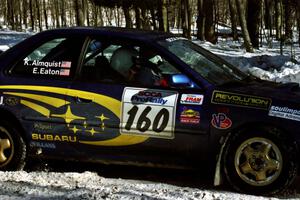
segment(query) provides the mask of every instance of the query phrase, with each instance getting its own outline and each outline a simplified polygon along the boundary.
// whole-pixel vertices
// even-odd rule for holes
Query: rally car
[[[235,189],[243,192],[259,194],[268,194],[281,191],[291,184],[298,172],[298,147],[300,139],[300,123],[299,86],[293,83],[283,84],[263,81],[243,73],[233,66],[199,46],[184,38],[165,33],[106,27],[107,28],[72,28],[53,30],[42,32],[27,39],[0,55],[0,170],[21,170],[29,157],[50,158],[97,162],[109,164],[129,164],[155,167],[198,168],[211,165],[215,169],[214,184],[218,185],[227,180]]]

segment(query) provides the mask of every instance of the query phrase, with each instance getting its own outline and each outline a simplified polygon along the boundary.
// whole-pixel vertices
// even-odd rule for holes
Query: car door
[[[69,101],[76,105],[73,112],[75,116],[71,122],[70,127],[78,137],[80,145],[78,149],[83,155],[87,154],[95,159],[105,159],[123,161],[160,162],[170,164],[176,162],[185,162],[189,159],[194,148],[199,148],[201,138],[207,137],[208,124],[203,119],[204,123],[200,123],[200,116],[203,110],[199,108],[204,102],[204,93],[198,88],[175,88],[167,85],[167,81],[175,74],[181,74],[176,68],[165,59],[156,54],[149,59],[155,65],[159,63],[159,73],[165,74],[163,78],[154,77],[150,85],[151,80],[147,77],[147,73],[154,74],[158,73],[151,70],[145,70],[135,82],[124,79],[124,63],[131,62],[124,58],[125,48],[131,47],[129,51],[133,57],[132,62],[136,59],[142,60],[141,52],[144,47],[126,42],[109,42],[99,39],[94,39],[89,43],[78,79],[73,83],[68,95]],[[139,66],[139,74],[144,65],[143,61],[136,61]],[[121,60],[115,60],[121,54]],[[192,130],[190,135],[188,130]],[[177,159],[181,157],[186,159]]]
[[[29,135],[26,136],[31,140],[30,147],[47,147],[56,148],[61,144],[67,142],[74,142],[75,138],[68,134],[67,119],[65,113],[68,113],[68,106],[70,102],[66,101],[67,90],[69,89],[76,70],[79,55],[85,38],[72,36],[66,37],[53,36],[50,38],[44,38],[42,42],[33,45],[34,47],[24,54],[24,56],[13,68],[9,70],[8,79],[4,81],[10,85],[1,86],[4,92],[5,99],[15,102],[16,106],[10,106],[12,112],[16,112]]]

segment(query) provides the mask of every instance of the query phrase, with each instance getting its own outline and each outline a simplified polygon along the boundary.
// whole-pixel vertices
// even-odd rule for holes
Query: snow
[[[274,200],[278,198],[269,198],[255,196],[222,191],[201,189],[185,187],[180,187],[168,184],[146,181],[130,180],[110,178],[104,178],[93,172],[73,173],[38,172],[29,172],[20,171],[18,172],[0,172],[0,189],[0,199],[83,199],[162,199],[166,200],[185,199],[195,199],[217,200],[221,199],[225,200],[240,199],[263,200],[267,199]]]

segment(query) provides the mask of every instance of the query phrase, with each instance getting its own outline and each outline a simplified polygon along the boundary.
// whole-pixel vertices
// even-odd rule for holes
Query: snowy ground
[[[185,187],[180,187],[168,184],[143,181],[108,178],[104,178],[95,173],[90,172],[76,173],[58,173],[36,172],[26,173],[28,172],[0,172],[1,179],[0,184],[0,199],[162,199],[166,200],[181,199],[210,199],[214,200],[221,199],[250,199],[254,200],[265,199],[276,199],[274,198],[266,198],[221,191],[211,190],[207,190]]]
[[[198,179],[180,178],[165,174],[149,179],[147,178],[148,174],[155,175],[151,170],[145,170],[141,173],[137,174],[134,167],[131,171],[120,173],[124,168],[120,167],[113,170],[108,174],[104,172],[91,170],[84,172],[76,170],[69,172],[48,171],[38,172],[0,172],[0,199],[173,199],[207,199],[218,200],[226,199],[230,200],[235,199],[249,199],[253,200],[262,199],[300,199],[300,178],[297,179],[292,187],[286,192],[280,196],[270,197],[259,197],[235,193],[226,188],[214,188],[211,183],[203,182],[198,185]],[[195,41],[198,44],[221,56],[244,71],[249,72],[259,77],[270,80],[287,82],[292,81],[300,83],[300,66],[297,61],[300,57],[300,51],[298,46],[291,51],[291,47],[286,45],[283,55],[280,55],[279,47],[278,43],[274,43],[272,48],[267,48],[267,45],[252,54],[246,53],[242,47],[242,42],[235,42],[225,39],[220,41],[217,45]],[[0,50],[4,51],[32,34],[0,31]],[[163,176],[168,176],[167,181]],[[291,60],[291,52],[293,55]]]

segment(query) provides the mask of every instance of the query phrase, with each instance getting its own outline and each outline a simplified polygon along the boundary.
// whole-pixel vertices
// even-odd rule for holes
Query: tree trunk
[[[152,9],[151,7],[150,12],[152,24],[154,30],[157,30],[156,17],[155,11],[153,7]]]
[[[182,7],[182,22],[183,36],[189,38],[190,40],[191,36],[191,30],[190,15],[190,11],[189,0],[182,0],[182,5],[181,3]]]
[[[295,6],[293,4],[292,0],[286,0],[285,3],[285,40],[292,40],[293,36],[293,26],[295,14]]]
[[[244,41],[245,47],[247,52],[254,52],[253,49],[251,41],[248,30],[247,25],[247,23],[245,13],[245,2],[242,0],[236,0],[237,9],[239,17],[240,23],[242,30]]]
[[[198,0],[197,3],[198,16],[197,17],[197,39],[204,41],[205,39],[205,13],[203,7],[203,0]]]
[[[158,13],[159,29],[161,31],[167,32],[169,31],[168,22],[167,4],[167,0],[159,0]]]
[[[23,23],[25,27],[26,30],[28,26],[27,22],[27,18],[28,6],[27,0],[23,0],[22,10],[23,12]]]
[[[211,0],[204,0],[205,19],[205,39],[210,42],[214,43],[218,42],[217,41],[214,24],[214,6]]]
[[[282,0],[276,0],[275,3],[275,15],[276,31],[276,39],[279,41],[281,41],[282,37],[282,21],[283,17],[282,17],[283,15],[282,10],[283,12],[283,7]]]
[[[162,10],[163,24],[164,30],[165,32],[169,32],[168,16],[168,1],[166,0],[162,0]]]
[[[66,18],[66,10],[65,6],[66,2],[62,1],[60,1],[61,5],[60,7],[61,9],[60,8],[61,12],[61,25],[64,27],[68,26],[67,25]]]
[[[300,47],[300,1],[298,0],[297,3],[297,21],[298,33],[299,37],[298,35],[299,39],[298,37],[298,43]]]
[[[132,24],[130,11],[129,7],[125,6],[122,7],[124,14],[125,18],[126,28],[132,28]]]
[[[257,1],[248,0],[248,4],[247,27],[248,28],[251,41],[254,48],[259,48],[260,28],[261,21],[262,17],[262,0],[255,0]]]
[[[273,29],[274,24],[273,23],[274,4],[274,1],[272,0],[265,0],[265,25],[267,29],[269,29],[270,36],[272,37],[273,33],[272,31]]]
[[[236,5],[235,0],[228,0],[229,2],[230,15],[231,23],[232,32],[233,40],[238,40],[238,30],[237,32],[238,18],[237,8]]]
[[[141,19],[141,15],[140,8],[138,6],[134,6],[135,13],[136,27],[137,29],[141,29],[142,27]]]
[[[84,17],[82,0],[74,0],[74,6],[76,18],[76,22],[77,26],[84,26]]]
[[[8,22],[9,24],[12,28],[12,30],[15,30],[15,26],[14,13],[14,0],[7,0],[7,11],[8,9],[7,16]]]
[[[46,5],[46,1],[44,0],[43,1],[43,12],[45,21],[45,25],[46,29],[49,29],[48,22],[48,18],[47,9],[48,9]]]
[[[39,29],[39,31],[42,31],[42,25],[40,11],[40,4],[38,0],[36,0],[36,7],[37,11],[36,9],[38,23]]]
[[[30,15],[31,27],[32,31],[34,31],[35,25],[34,19],[33,8],[33,2],[32,1],[34,0],[29,0],[29,5]]]

